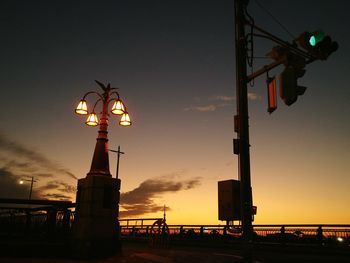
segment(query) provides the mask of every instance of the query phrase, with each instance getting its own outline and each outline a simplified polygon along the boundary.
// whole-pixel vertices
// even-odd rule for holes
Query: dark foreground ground
[[[156,248],[152,247],[147,243],[137,243],[124,240],[122,252],[116,254],[105,258],[83,260],[66,257],[47,257],[33,256],[29,257],[25,255],[19,256],[15,254],[4,256],[4,254],[0,255],[0,263],[57,263],[90,262],[103,263],[107,262],[128,263],[137,263],[141,262],[150,263],[186,263],[190,262],[207,263],[244,262],[240,248],[236,247],[202,247],[177,244],[167,248]],[[307,262],[323,263],[328,262],[350,263],[350,253],[349,248],[320,248],[297,247],[267,246],[261,245],[255,247],[253,253],[253,262],[260,263],[271,263]]]

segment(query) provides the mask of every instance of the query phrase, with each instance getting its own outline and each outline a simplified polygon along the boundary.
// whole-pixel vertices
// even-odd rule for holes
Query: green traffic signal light
[[[315,46],[316,44],[316,40],[315,36],[311,36],[309,40],[309,42],[311,46]]]
[[[311,55],[318,59],[322,60],[326,60],[329,56],[331,53],[335,52],[338,48],[338,43],[332,40],[330,36],[326,36],[324,32],[322,31],[315,31],[313,32],[305,32],[300,35],[296,40],[300,47],[301,47],[305,50]]]
[[[323,31],[315,31],[317,32],[313,32],[310,36],[309,40],[309,44],[313,47],[314,47],[320,42],[324,39],[325,35]]]

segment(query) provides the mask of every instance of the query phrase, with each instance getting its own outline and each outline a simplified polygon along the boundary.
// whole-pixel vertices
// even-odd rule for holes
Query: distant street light
[[[37,182],[37,180],[35,180],[33,176],[26,176],[28,177],[26,178],[24,178],[20,179],[19,183],[22,184],[24,184],[24,182],[29,182],[31,183],[30,187],[29,198],[27,199],[31,200],[33,185],[34,182]],[[26,179],[29,178],[31,179]]]

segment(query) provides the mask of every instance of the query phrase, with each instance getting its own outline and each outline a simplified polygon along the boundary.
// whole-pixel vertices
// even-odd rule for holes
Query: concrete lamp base
[[[75,255],[79,257],[87,258],[88,257],[109,255],[120,251],[121,245],[119,236],[118,215],[118,207],[120,195],[120,179],[116,179],[109,176],[105,176],[89,174],[86,178],[78,179],[78,188],[76,202],[75,220],[73,226],[72,248]]]

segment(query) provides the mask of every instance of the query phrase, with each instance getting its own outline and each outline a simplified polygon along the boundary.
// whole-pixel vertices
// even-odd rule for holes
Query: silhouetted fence
[[[293,225],[290,224],[286,225],[254,225],[254,241],[257,242],[293,243],[297,242],[302,243],[319,243],[350,244],[350,225],[328,224],[330,225],[298,224]],[[168,225],[169,235],[172,239],[205,239],[216,240],[220,239],[229,240],[241,240],[241,230],[240,226],[210,225]],[[141,223],[141,220],[135,220],[132,222],[124,219],[121,223],[121,235],[125,237],[142,237],[147,238],[150,234],[150,230],[153,225]]]
[[[70,210],[62,211],[52,210],[32,212],[25,212],[21,210],[11,210],[6,213],[2,212],[0,215],[0,235],[3,236],[12,237],[30,235],[32,236],[51,237],[54,235],[62,235],[65,233],[69,232],[72,224],[72,214]]]
[[[0,199],[1,203],[8,205],[0,207],[0,236],[6,239],[13,238],[11,239],[22,238],[52,238],[61,237],[66,238],[70,231],[74,217],[73,212],[69,209],[75,205],[68,201],[35,200],[7,199]]]
[[[60,206],[32,207],[13,208],[0,207],[0,238],[21,238],[26,236],[42,238],[65,238],[69,237],[74,219],[74,212],[67,208],[73,206],[65,204]],[[120,219],[120,233],[122,237],[129,237],[142,238],[150,240],[154,243],[158,240],[157,235],[162,235],[164,240],[184,240],[208,240],[212,241],[223,240],[241,240],[241,226],[212,225],[167,225],[163,218],[151,218],[147,219]],[[254,225],[254,242],[283,243],[321,243],[346,244],[350,245],[350,225],[328,224],[321,225],[311,224],[288,224],[284,225]]]

